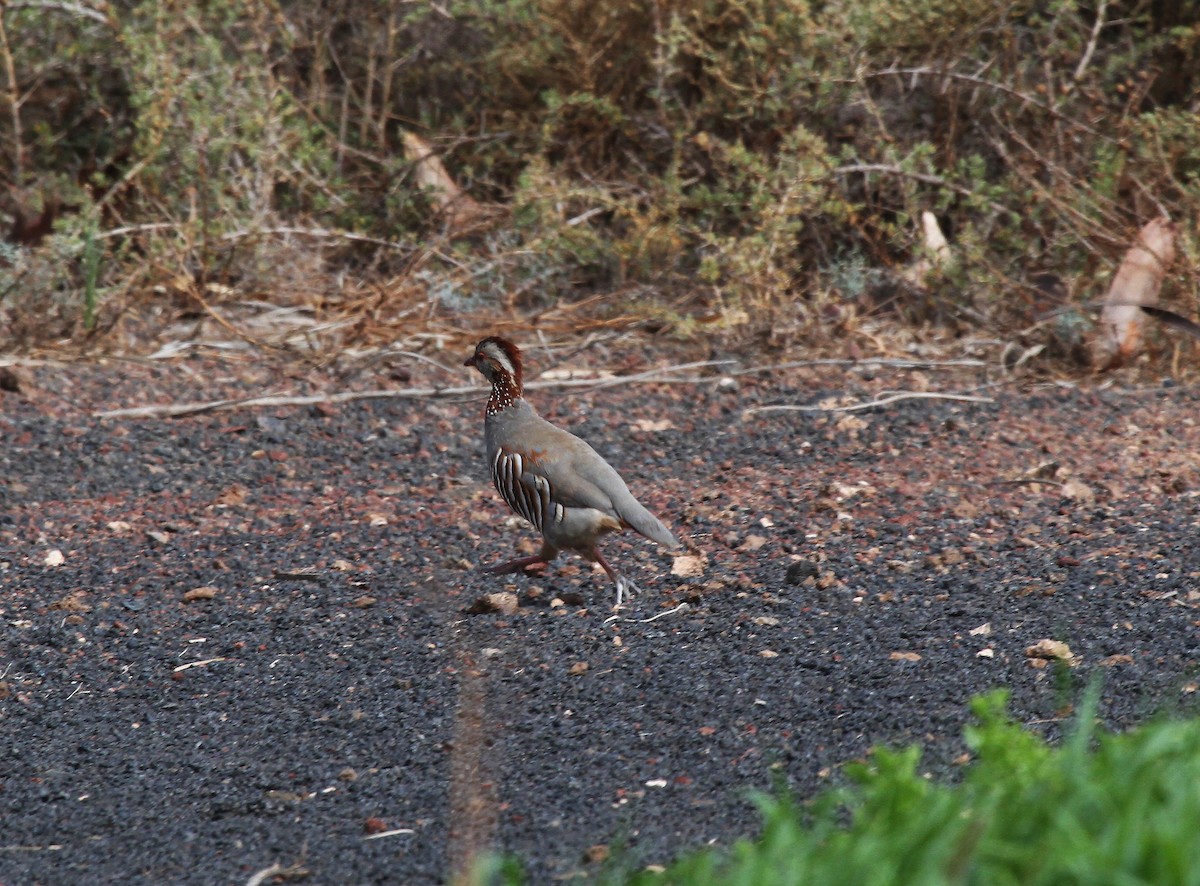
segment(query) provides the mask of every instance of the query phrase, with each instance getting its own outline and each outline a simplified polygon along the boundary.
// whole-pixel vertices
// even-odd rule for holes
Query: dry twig
[[[892,395],[861,403],[836,407],[791,405],[775,405],[749,408],[743,412],[743,417],[758,413],[789,411],[843,413],[866,410],[906,400],[923,399],[946,400],[977,403],[994,403],[993,398],[969,395],[932,392],[899,392]]]
[[[335,394],[328,393],[302,396],[274,395],[256,396],[180,404],[133,407],[96,412],[96,418],[131,418],[176,417],[241,408],[260,407],[299,406],[342,403],[363,400],[396,399],[419,399],[468,395],[485,396],[488,388],[473,385],[469,386],[417,388],[344,392]],[[628,376],[598,380],[591,379],[544,381],[529,382],[525,389],[561,388],[582,388],[595,390],[620,384],[639,383],[677,383],[682,380],[669,377],[673,373],[689,369],[727,364],[732,361],[701,361],[668,367],[664,367]],[[716,380],[708,378],[687,378],[681,383],[697,383]]]
[[[311,872],[299,863],[287,866],[276,863],[267,868],[261,870],[256,873],[246,882],[246,886],[262,886],[269,878],[279,877],[285,879],[295,879],[309,876]]]

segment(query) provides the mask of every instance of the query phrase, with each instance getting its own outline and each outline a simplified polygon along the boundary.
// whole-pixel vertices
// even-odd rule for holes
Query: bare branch
[[[971,358],[944,360],[911,360],[887,358],[862,358],[856,359],[822,358],[751,367],[734,371],[728,374],[736,376],[776,371],[784,369],[830,366],[852,368],[878,367],[900,369],[932,369],[981,368],[991,365],[988,361]]]
[[[935,67],[916,67],[906,68],[892,67],[887,69],[869,73],[867,77],[900,76],[939,76],[963,81],[1004,92],[1065,122],[1088,133],[1110,142],[1114,140],[1082,122],[1066,116],[1051,106],[1031,96],[1005,84],[991,81],[979,76]]]
[[[832,170],[834,174],[869,173],[883,173],[911,179],[950,190],[967,197],[976,197],[976,193],[971,189],[948,180],[940,176],[906,170],[898,166],[885,164],[853,164],[839,167]],[[997,212],[1017,215],[1013,210],[989,199],[988,205]]]
[[[749,408],[743,412],[743,417],[759,413],[790,411],[840,413],[857,412],[907,400],[920,399],[945,400],[976,403],[994,403],[993,398],[968,395],[931,392],[900,392],[889,396],[853,405],[836,407],[789,405],[778,405]]]
[[[24,183],[24,152],[22,123],[20,111],[22,100],[19,92],[14,63],[2,14],[0,16],[0,49],[7,82],[6,97],[9,104],[14,146],[13,169],[13,179],[18,186]]]
[[[373,390],[299,396],[277,395],[252,396],[203,402],[123,408],[95,413],[96,418],[128,418],[177,417],[242,408],[332,404],[366,400],[393,399],[417,399],[471,395],[482,397],[489,391],[486,387],[473,386],[413,388],[394,390]],[[633,375],[607,379],[574,379],[531,382],[525,385],[526,389],[547,389],[580,388],[596,390],[615,385],[633,383],[669,383],[677,380],[670,377],[674,373],[693,368],[726,364],[731,361],[703,361],[650,370]],[[689,379],[688,383],[711,381],[716,379]]]
[[[1099,0],[1095,21],[1089,41],[1076,69],[1073,76],[1074,81],[1078,82],[1082,77],[1095,51],[1100,33],[1103,27],[1107,4],[1108,0]]]
[[[108,24],[108,20],[103,13],[96,9],[84,5],[66,2],[59,0],[16,0],[3,5],[3,9],[40,9],[57,10],[92,19],[103,24]]]

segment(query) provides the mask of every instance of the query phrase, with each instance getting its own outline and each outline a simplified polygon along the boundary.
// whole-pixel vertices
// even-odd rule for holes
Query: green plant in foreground
[[[920,749],[877,750],[870,763],[846,768],[852,785],[831,790],[804,806],[785,794],[756,798],[765,818],[761,835],[724,849],[690,852],[667,869],[597,878],[605,883],[770,886],[774,884],[905,884],[977,884],[981,886],[1056,884],[1147,886],[1200,883],[1200,719],[1156,722],[1122,735],[1100,732],[1094,724],[1099,694],[1096,686],[1087,692],[1072,732],[1061,746],[1052,746],[1024,729],[1006,713],[1007,693],[1001,690],[978,698],[971,705],[978,722],[964,736],[975,757],[958,784],[944,784],[920,774]],[[524,882],[517,866],[494,870],[505,884]]]

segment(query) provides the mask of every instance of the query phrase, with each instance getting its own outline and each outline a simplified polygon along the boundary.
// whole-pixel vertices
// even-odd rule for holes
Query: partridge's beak
[[[477,365],[477,354],[474,354],[464,362],[463,366],[469,366],[473,367]]]

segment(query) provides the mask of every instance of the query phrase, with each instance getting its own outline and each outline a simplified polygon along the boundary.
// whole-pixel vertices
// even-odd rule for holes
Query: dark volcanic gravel
[[[857,403],[882,387],[955,389],[970,378],[794,373],[718,384],[610,388],[592,393],[530,393],[545,414],[584,435],[622,471],[633,490],[708,559],[701,575],[673,576],[671,557],[630,536],[605,548],[645,589],[621,621],[610,621],[611,584],[570,558],[540,576],[488,577],[474,567],[530,548],[532,533],[508,520],[482,463],[482,402],[382,401],[222,412],[177,419],[94,419],[93,409],[319,385],[298,371],[283,385],[276,370],[182,361],[168,366],[47,366],[24,370],[20,391],[0,393],[0,883],[240,884],[271,863],[302,865],[312,883],[437,883],[472,850],[489,844],[524,856],[535,883],[590,870],[588,846],[624,842],[642,863],[662,863],[685,847],[754,834],[759,820],[747,794],[783,780],[808,797],[875,744],[923,743],[930,772],[953,775],[970,697],[993,686],[1011,689],[1015,717],[1052,737],[1087,680],[1102,677],[1104,721],[1123,729],[1165,712],[1195,712],[1200,658],[1198,393],[1172,385],[1092,392],[1063,387],[997,388],[992,405],[916,399],[866,413],[741,413],[768,403]],[[1068,643],[1077,666],[1035,666],[1026,649],[1047,638]],[[482,594],[508,589],[521,595],[517,613],[467,614]]]

